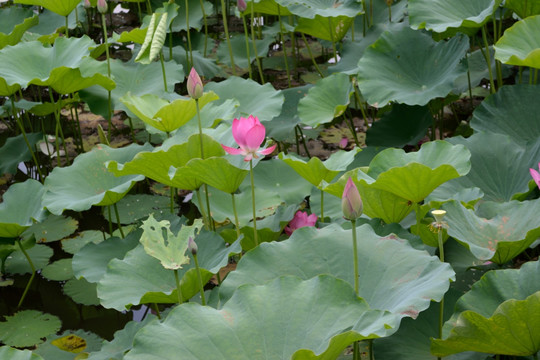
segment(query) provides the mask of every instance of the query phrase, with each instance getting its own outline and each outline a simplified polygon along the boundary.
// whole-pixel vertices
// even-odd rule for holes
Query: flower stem
[[[233,53],[229,35],[227,17],[227,13],[226,9],[225,2],[224,0],[221,0],[222,14],[224,29],[227,43],[231,62],[232,71],[233,75],[237,76],[236,75],[236,68],[235,66]]]
[[[241,233],[240,232],[239,222],[238,217],[236,206],[235,198],[235,194],[233,193],[231,193],[233,211],[235,219],[235,226],[237,235],[237,239],[240,238]]]
[[[204,285],[202,281],[202,278],[200,269],[197,256],[195,253],[193,256],[196,269],[198,277],[200,289],[201,299],[201,303],[204,307],[206,304],[206,302],[204,292]]]
[[[443,238],[443,229],[439,227],[438,232],[438,239],[439,255],[441,262],[444,262],[445,260]],[[440,302],[439,323],[439,339],[442,339],[442,332],[444,321],[444,294]]]
[[[113,206],[115,212],[115,216],[116,216],[118,228],[120,232],[121,236],[121,238],[125,238],[125,235],[122,228],[121,224],[118,210],[117,205],[115,202]]]
[[[109,79],[111,78],[110,55],[109,53],[108,38],[106,22],[105,14],[101,14],[102,26],[106,53],[108,74]],[[107,116],[108,123],[107,140],[111,141],[112,125],[112,103],[111,92],[109,89],[108,94],[108,118]]]
[[[161,50],[160,55],[160,60],[162,71],[164,87],[165,92],[167,92],[167,82],[166,73],[165,69],[164,62],[163,52]]]
[[[350,220],[352,225],[352,229],[353,249],[354,273],[354,286],[357,296],[359,296],[359,280],[358,259],[358,249],[357,242],[356,223],[356,219],[352,220]]]
[[[175,280],[177,288],[178,303],[181,304],[183,303],[183,299],[181,289],[178,273],[178,269],[174,269]]]
[[[256,216],[255,195],[255,191],[254,182],[253,171],[252,160],[250,160],[250,174],[251,186],[252,204],[253,218],[253,222],[254,236],[255,246],[259,246],[258,238],[256,220]]]
[[[324,77],[324,75],[318,66],[318,65],[315,60],[313,53],[309,44],[304,34],[301,31],[301,35],[304,42],[306,46],[306,48],[309,54],[313,64],[316,70],[323,79]]]
[[[205,35],[204,46],[204,57],[208,56],[207,55],[207,47],[208,33],[208,29],[207,18],[204,6],[203,0],[200,0],[201,9],[202,9],[203,18]]]
[[[243,22],[244,31],[246,47],[246,53],[248,61],[248,66],[249,78],[251,79],[253,78],[252,73],[251,61],[249,43],[249,39],[247,25],[244,14],[242,13],[241,15]]]
[[[196,105],[197,114],[198,124],[199,135],[200,141],[200,145],[201,157],[204,161],[204,151],[203,140],[202,123],[200,115],[200,112],[199,99],[195,99]]]
[[[491,56],[487,39],[486,28],[485,24],[481,29],[482,33],[482,38],[484,43],[485,51],[486,52],[482,51],[484,57],[487,64],[488,71],[490,83],[490,91],[493,95],[496,91],[495,84],[492,71],[491,62]]]
[[[17,306],[18,310],[21,306],[28,292],[33,280],[35,276],[36,270],[34,265],[30,257],[22,245],[20,241],[20,239],[16,239],[17,243],[18,244],[21,251],[23,253],[27,260],[31,268],[32,273],[19,302]]]
[[[324,222],[324,192],[321,188],[320,192],[321,192],[321,222]]]
[[[112,237],[113,230],[112,225],[112,223],[111,206],[109,206],[111,205],[107,206],[108,214],[109,232]]]
[[[285,42],[283,31],[283,27],[282,22],[280,11],[280,6],[281,5],[277,4],[277,8],[279,24],[280,28],[280,39],[282,44],[283,52],[284,59],[287,77],[288,82],[288,86],[290,89],[291,85],[291,82],[290,77],[291,79],[290,73],[287,56],[287,52]]]
[[[203,206],[200,194],[200,189],[196,190],[197,199],[199,206],[200,211],[202,216],[203,216],[203,220],[206,225],[206,227],[209,231],[210,229],[210,224],[208,220],[204,206]]]
[[[191,68],[193,65],[193,56],[191,40],[190,34],[189,15],[189,1],[185,0],[186,14],[186,24],[187,38],[189,53],[189,57],[188,68]]]
[[[251,34],[254,51],[255,54],[254,54],[258,68],[259,73],[261,82],[262,84],[266,84],[265,83],[262,66],[258,55],[257,46],[256,44],[254,24],[255,20],[254,8],[254,4],[252,1],[251,6]]]

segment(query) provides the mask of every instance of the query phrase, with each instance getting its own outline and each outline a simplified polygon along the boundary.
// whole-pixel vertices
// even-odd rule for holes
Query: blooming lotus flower
[[[187,90],[189,95],[194,99],[198,99],[202,97],[203,93],[203,85],[200,77],[194,67],[193,66],[188,77],[187,82]]]
[[[97,8],[98,10],[101,14],[105,14],[107,12],[108,8],[107,1],[105,0],[98,0],[97,3]]]
[[[530,168],[530,173],[532,177],[536,183],[539,188],[540,188],[540,173],[532,168]],[[539,164],[539,170],[540,168],[540,162]]]
[[[343,193],[342,200],[342,210],[345,218],[349,220],[354,220],[358,218],[362,214],[363,210],[363,204],[358,190],[356,186],[350,177],[349,177]]]
[[[307,212],[297,211],[293,218],[285,228],[284,230],[287,235],[291,235],[295,230],[302,227],[311,226],[315,226],[317,219],[317,215],[315,214],[308,215]]]
[[[238,0],[237,3],[238,10],[241,12],[244,12],[246,10],[247,6],[246,2],[244,1],[246,0]]]
[[[258,158],[258,155],[267,155],[272,153],[276,147],[276,144],[267,148],[260,150],[260,146],[265,139],[265,135],[266,131],[264,126],[260,122],[257,117],[251,115],[247,118],[234,119],[232,126],[232,133],[236,143],[241,147],[238,149],[222,145],[223,149],[228,153],[234,155],[244,155],[244,161],[249,161],[254,158]]]

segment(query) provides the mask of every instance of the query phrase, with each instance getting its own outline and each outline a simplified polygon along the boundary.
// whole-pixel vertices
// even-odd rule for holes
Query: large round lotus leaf
[[[466,175],[471,168],[469,151],[463,146],[458,146],[442,141],[424,143],[418,152],[405,153],[402,149],[387,149],[376,155],[370,164],[367,175],[376,180],[368,186],[389,192],[413,202],[420,202],[441,184],[451,179]],[[369,184],[364,181],[366,186]]]
[[[13,2],[17,3],[29,5],[34,5],[43,7],[56,13],[64,17],[69,15],[77,6],[81,2],[78,0],[64,0],[60,1],[54,0],[16,0]]]
[[[8,256],[5,261],[5,269],[7,273],[16,274],[29,274],[33,272],[33,270],[30,266],[26,256],[18,247],[17,249]],[[40,270],[49,264],[49,260],[53,255],[53,250],[49,246],[38,244],[26,250],[27,255],[29,256],[36,270]]]
[[[43,342],[43,338],[60,330],[61,322],[59,318],[53,315],[44,313],[34,310],[24,310],[16,313],[12,316],[6,316],[4,321],[0,322],[0,339],[4,345],[24,348],[25,347],[30,347]]]
[[[301,32],[323,40],[332,41],[336,42],[341,40],[347,33],[354,19],[349,17],[343,16],[329,18],[317,15],[313,19],[307,18],[298,18],[298,24],[295,29],[296,32]]]
[[[450,286],[450,280],[454,280],[454,273],[450,266],[425,252],[414,249],[407,242],[393,235],[379,237],[368,224],[358,227],[359,296],[365,299],[371,308],[390,311],[398,319],[407,316],[415,318],[419,313],[428,307],[431,299],[439,301]],[[354,280],[352,249],[352,231],[343,229],[334,224],[321,229],[307,227],[296,230],[290,238],[282,242],[265,243],[247,253],[239,262],[236,270],[230,273],[219,289],[222,299],[228,299],[237,287],[247,283],[261,284],[280,275],[295,275],[307,279],[322,274],[330,274],[353,284]]]
[[[399,104],[395,104],[392,108],[391,112],[384,114],[380,120],[374,122],[371,127],[367,129],[366,136],[366,145],[370,146],[393,147],[400,148],[406,145],[415,145],[426,135],[426,131],[433,122],[433,118],[427,106],[410,106]]]
[[[540,89],[540,86],[522,85],[514,85],[512,86],[504,86],[495,93],[484,100],[475,110],[470,124],[473,129],[477,131],[501,134],[511,136],[515,142],[520,143],[540,138],[540,104],[537,100]]]
[[[34,220],[41,221],[45,218],[45,213],[40,199],[43,195],[44,191],[42,184],[37,181],[32,179],[28,179],[23,183],[18,183],[10,186],[3,196],[3,201],[0,205],[0,236],[5,238],[18,237],[29,227],[33,224]]]
[[[6,346],[2,346],[0,349],[0,358],[4,359],[17,360],[45,360],[40,356],[33,353],[29,350],[20,350]]]
[[[80,38],[58,38],[55,42],[54,47],[44,47],[40,41],[32,41],[6,47],[0,51],[0,74],[9,86],[17,84],[24,88],[31,84],[51,87],[57,92],[63,94],[69,94],[94,85],[99,85],[109,90],[115,88],[115,82],[102,73],[103,64],[89,56],[90,54],[89,48],[97,46],[89,37],[84,36]]]
[[[144,327],[135,337],[133,349],[126,355],[125,360],[204,359],[335,359],[344,348],[356,340],[383,337],[393,332],[396,324],[387,313],[370,309],[364,300],[357,298],[350,285],[343,281],[327,275],[323,275],[306,281],[290,276],[280,277],[262,286],[244,286],[238,289],[230,300],[219,310],[194,304],[185,304],[173,309],[162,323],[156,321]]]
[[[238,188],[248,174],[248,170],[242,170],[233,165],[226,159],[222,157],[212,157],[205,159],[193,159],[188,162],[185,168],[182,172],[187,176],[192,176],[211,186],[227,193],[234,193]]]
[[[532,15],[536,15],[540,14],[540,0],[529,0],[525,1],[521,0],[506,0],[503,6],[513,11],[520,17],[523,19]]]
[[[531,179],[529,169],[537,164],[540,157],[540,140],[526,142],[513,140],[510,136],[493,133],[477,133],[468,138],[454,137],[447,140],[452,143],[465,145],[471,151],[471,171],[465,176],[459,179],[451,180],[464,188],[479,187],[484,193],[484,199],[501,202],[511,200],[515,194],[529,192],[528,184]],[[489,146],[494,143],[498,146]]]
[[[354,0],[346,0],[338,2],[334,0],[276,0],[277,3],[286,8],[293,14],[305,18],[313,18],[317,15],[324,17],[330,17],[345,16],[353,18],[362,13],[362,8],[358,2]]]
[[[251,115],[258,117],[260,121],[268,121],[280,114],[284,98],[283,94],[273,88],[271,84],[261,85],[250,79],[244,79],[237,77],[229,77],[227,80],[217,83],[212,82],[205,85],[205,91],[214,91],[220,97],[218,103],[221,103],[228,99],[236,99],[240,104],[237,110],[235,117],[247,117]]]
[[[231,37],[230,42],[233,53],[235,65],[246,70],[250,62],[248,61],[246,49],[245,35],[241,34]],[[260,58],[265,58],[268,54],[270,46],[275,41],[275,37],[267,36],[260,40],[256,40],[257,53]],[[230,66],[231,63],[229,50],[227,42],[224,41],[219,44],[217,54],[219,63],[223,63]],[[250,58],[252,63],[255,59],[255,51],[252,40],[248,39]],[[200,5],[198,5],[199,9]]]
[[[61,168],[57,167],[50,173],[45,182],[46,191],[43,197],[43,204],[51,213],[59,215],[66,209],[78,211],[88,210],[93,205],[103,206],[112,205],[121,199],[131,188],[136,182],[144,179],[143,175],[137,175],[116,177],[108,171],[104,164],[111,159],[120,162],[129,162],[138,152],[152,150],[152,145],[146,144],[142,146],[133,144],[123,148],[114,149],[104,145],[99,145],[87,153],[77,156],[71,166]]]
[[[456,0],[452,1],[442,0],[410,0],[408,6],[411,28],[416,29],[423,28],[440,33],[444,32],[450,28],[479,28],[487,22],[498,7],[502,0]]]
[[[174,272],[163,267],[159,260],[147,254],[141,244],[129,251],[123,259],[114,259],[109,262],[105,275],[101,278],[98,284],[98,295],[103,306],[121,311],[141,303],[174,303],[178,301],[177,290]],[[212,233],[207,233],[198,236],[195,240],[198,246],[198,258],[203,284],[207,282],[219,269],[228,263],[229,254],[240,252],[241,248],[238,242],[227,248],[223,240],[219,235]],[[199,292],[199,281],[193,261],[178,270],[183,300],[186,301]]]
[[[0,49],[8,45],[13,45],[17,44],[27,30],[33,26],[37,25],[39,21],[37,16],[31,10],[14,7],[0,8]]]
[[[65,281],[70,279],[73,277],[72,262],[72,258],[67,258],[58,260],[44,267],[41,273],[42,276],[49,280],[58,281]]]
[[[346,170],[347,166],[353,161],[355,156],[361,149],[355,149],[350,151],[339,151],[332,154],[328,159],[323,162],[318,157],[313,157],[307,162],[300,158],[291,154],[280,153],[278,157],[291,167],[301,176],[315,186],[322,189],[324,182],[329,183],[342,171]]]
[[[23,238],[34,236],[37,243],[46,243],[60,240],[74,233],[78,228],[78,221],[70,217],[59,216],[53,215],[49,215],[45,220],[39,223],[35,223],[22,234]]]
[[[167,150],[159,149],[152,152],[141,152],[132,159],[125,162],[116,161],[112,160],[107,163],[107,168],[117,176],[141,174],[158,182],[184,190],[194,190],[199,188],[203,184],[196,176],[185,176],[183,171],[190,160],[196,158],[201,158],[200,144],[200,139],[199,135],[192,135],[186,143],[170,146]],[[223,155],[224,151],[220,144],[207,135],[203,135],[203,149],[206,157],[219,156]]]
[[[476,212],[466,208],[459,202],[453,201],[446,203],[441,207],[448,212],[445,218],[449,225],[448,234],[469,248],[472,253],[480,260],[490,260],[498,264],[506,263],[529,247],[540,235],[540,220],[536,212],[540,204],[539,200],[518,202],[514,201],[503,203],[486,202],[481,204]]]
[[[129,92],[119,99],[130,111],[147,124],[161,131],[168,133],[178,129],[192,119],[197,113],[196,101],[191,98],[178,99],[171,102],[153,94],[148,94],[141,96],[135,96]],[[206,92],[199,100],[199,105],[202,109],[209,102],[219,99],[214,92]]]
[[[188,8],[189,15],[189,27],[198,31],[203,28],[204,22],[203,11],[202,6],[204,6],[204,12],[207,14],[212,14],[214,10],[214,6],[211,2],[205,1],[202,3],[198,0],[188,0],[187,4]],[[178,3],[183,7],[178,12],[177,16],[176,16],[171,24],[171,30],[174,32],[179,32],[187,29],[186,12],[186,8],[183,1]]]
[[[482,279],[473,285],[471,290],[459,299],[452,318],[443,325],[446,332],[443,340],[432,340],[432,353],[439,356],[443,356],[468,350],[482,352],[525,356],[534,354],[540,350],[540,269],[538,260],[524,264],[519,270],[515,269],[491,271],[485,274]]]
[[[0,149],[0,157],[3,161],[0,165],[0,176],[6,173],[13,174],[17,172],[18,165],[22,162],[27,161],[32,159],[31,154],[25,141],[23,134],[13,137],[9,137]],[[26,137],[32,149],[36,143],[43,138],[43,133],[27,133]]]
[[[128,109],[119,99],[129,92],[133,95],[140,96],[147,94],[153,94],[160,97],[166,97],[167,95],[164,89],[163,80],[162,68],[159,62],[155,62],[145,65],[130,61],[125,63],[120,60],[111,59],[111,74],[117,86],[111,92],[112,110],[121,110],[128,111]],[[81,98],[89,105],[90,109],[93,113],[101,115],[105,117],[108,113],[108,91],[100,86],[93,86],[80,92]],[[183,67],[174,61],[168,61],[164,63],[167,79],[167,86],[168,90],[172,90],[175,84],[183,81],[184,77]],[[105,74],[107,70],[105,66],[103,70]],[[174,96],[169,94],[167,98],[171,98]]]
[[[467,71],[466,66],[460,62],[469,48],[469,42],[466,36],[458,35],[447,41],[435,42],[429,34],[407,28],[383,33],[379,39],[365,50],[364,55],[359,62],[358,82],[363,94],[368,102],[374,106],[381,107],[393,101],[410,105],[425,105],[432,99],[439,97],[446,97],[453,88],[455,79]]]
[[[251,14],[251,8],[253,7],[254,12],[257,13],[272,15],[276,15],[280,14],[282,16],[292,15],[287,8],[280,5],[274,0],[256,0],[247,2],[247,6],[245,14]]]
[[[302,123],[313,127],[330,122],[335,118],[343,114],[347,107],[350,101],[350,95],[353,91],[348,75],[339,73],[322,79],[317,82],[314,87],[310,88],[306,96],[299,101],[298,106],[298,115]]]
[[[284,95],[284,101],[280,115],[276,117],[266,124],[267,136],[280,141],[294,142],[295,138],[295,126],[299,124],[300,120],[297,113],[298,102],[307,94],[307,91],[314,85],[308,84],[307,85],[282,90],[282,94]]]
[[[511,27],[505,30],[503,36],[499,39],[495,45],[495,58],[503,63],[511,65],[526,66],[538,69],[540,68],[540,39],[534,35],[540,32],[540,15],[536,15],[517,22]]]

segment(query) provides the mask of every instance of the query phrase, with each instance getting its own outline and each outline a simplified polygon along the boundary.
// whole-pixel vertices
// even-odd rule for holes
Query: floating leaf
[[[44,313],[34,310],[25,310],[18,312],[12,316],[6,316],[4,321],[0,323],[0,340],[5,344],[9,346],[20,347],[30,347],[43,342],[42,338],[44,338],[51,334],[56,333],[61,328],[61,322],[59,318],[53,315]]]
[[[139,331],[135,338],[133,349],[126,355],[126,360],[148,359],[152,357],[163,359],[191,358],[202,359],[229,359],[233,357],[240,359],[268,358],[277,359],[306,358],[335,359],[346,346],[357,340],[386,336],[394,331],[396,325],[386,313],[370,309],[364,300],[358,298],[349,284],[334,277],[323,275],[306,281],[293,277],[280,277],[262,286],[248,285],[238,289],[232,298],[219,310],[194,304],[184,304],[173,309],[163,322],[153,322]],[[212,338],[212,345],[208,346],[208,337]]]
[[[76,231],[78,227],[78,221],[69,217],[50,215],[42,222],[34,224],[23,233],[23,237],[29,236],[33,235],[38,243],[46,243],[60,240],[70,235]]]
[[[20,350],[6,346],[0,346],[0,358],[4,359],[17,360],[45,360],[40,356],[33,353],[29,350]]]
[[[538,69],[540,68],[540,40],[533,35],[540,31],[540,15],[536,15],[517,22],[511,27],[505,30],[503,35],[494,46],[495,50],[495,58],[503,63],[511,65],[526,66]]]
[[[145,194],[137,194],[133,195],[128,195],[122,199],[117,203],[117,207],[120,217],[121,224],[132,224],[141,219],[145,218],[150,214],[155,212],[163,213],[161,212],[170,211],[170,197]],[[105,217],[105,209],[104,207],[103,212]],[[175,205],[175,209],[179,206]]]
[[[86,354],[90,352],[99,350],[100,347],[103,340],[95,334],[81,330],[68,330],[58,335],[52,335],[48,337],[46,342],[38,346],[33,352],[40,355],[45,359],[66,360],[76,360],[85,359]],[[73,343],[75,347],[78,341],[80,345],[80,339],[85,340],[86,346],[82,352],[77,354],[71,351],[69,347],[63,349],[58,346],[59,344],[56,340],[70,337],[71,336],[75,336]]]
[[[27,259],[20,249],[18,249],[10,254],[5,261],[5,268],[7,273],[14,274],[27,274],[32,273],[32,269],[29,264]],[[48,246],[38,244],[25,251],[31,259],[36,270],[42,269],[49,264],[49,260],[53,254],[53,250]]]
[[[71,258],[64,259],[58,260],[44,267],[41,273],[42,276],[49,280],[58,281],[65,281],[70,279],[73,277],[72,262]]]
[[[64,284],[63,288],[63,292],[68,296],[74,301],[79,304],[90,306],[91,305],[100,305],[100,302],[97,296],[96,288],[97,284],[88,282],[86,279],[82,278],[83,279],[71,279]]]
[[[94,230],[87,230],[79,233],[77,236],[63,239],[61,243],[63,251],[70,254],[75,254],[83,247],[88,243],[92,243],[96,244],[102,242],[104,239],[104,233],[100,231]]]
[[[9,7],[0,9],[0,50],[6,46],[10,45],[12,46],[18,43],[26,31],[33,26],[37,25],[39,21],[37,16],[30,10],[17,7]]]
[[[80,353],[86,348],[87,344],[85,339],[75,335],[68,335],[54,340],[50,343],[53,345],[64,351],[75,353]]]
[[[359,62],[358,82],[362,93],[370,104],[381,107],[393,101],[410,105],[425,105],[432,99],[439,97],[445,97],[451,92],[455,79],[466,72],[466,67],[460,63],[469,47],[469,42],[466,36],[458,35],[447,41],[435,42],[430,35],[406,27],[401,29],[383,33],[377,41],[367,48]],[[427,55],[419,58],[419,53]]]

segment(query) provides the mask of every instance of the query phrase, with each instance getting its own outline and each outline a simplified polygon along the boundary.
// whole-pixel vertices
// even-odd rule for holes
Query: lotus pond
[[[352,359],[427,360],[537,359],[540,348],[540,88],[537,84],[540,61],[540,0],[531,0],[103,0],[3,0],[0,5],[0,360]]]

